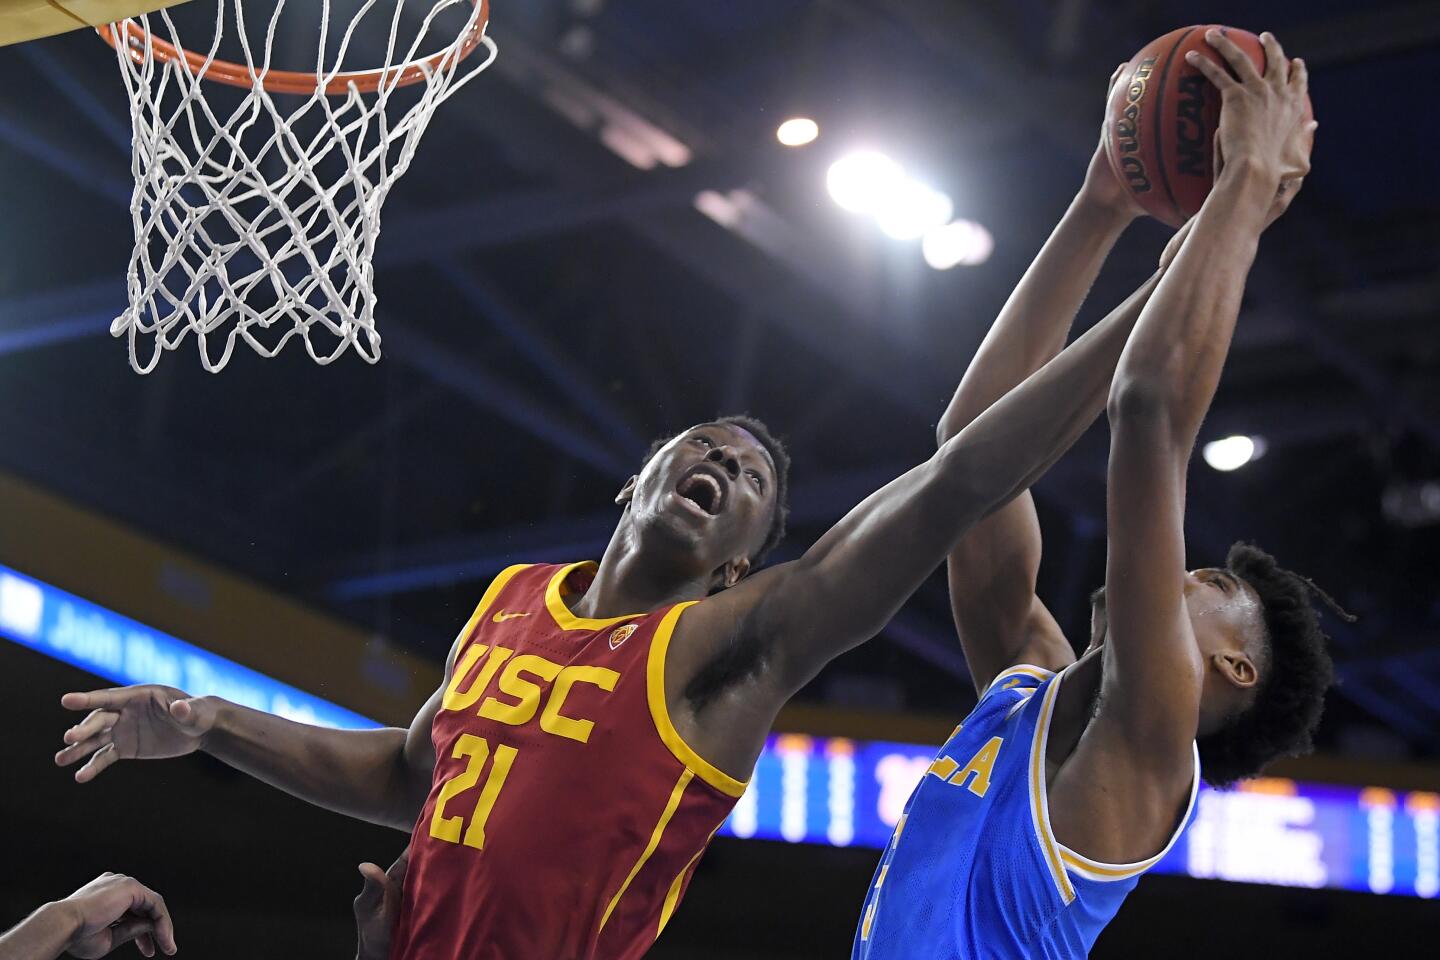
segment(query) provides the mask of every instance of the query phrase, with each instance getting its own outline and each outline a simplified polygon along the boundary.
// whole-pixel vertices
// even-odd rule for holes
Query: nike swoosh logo
[[[492,617],[493,622],[498,623],[513,619],[526,617],[530,615],[528,612],[508,613],[502,611],[497,613]]]

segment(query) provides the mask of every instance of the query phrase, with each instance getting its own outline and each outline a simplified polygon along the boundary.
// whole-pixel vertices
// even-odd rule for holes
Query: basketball
[[[1219,93],[1198,70],[1184,59],[1192,49],[1224,66],[1224,58],[1204,40],[1208,29],[1217,28],[1243,49],[1263,74],[1266,55],[1258,36],[1245,30],[1218,25],[1195,25],[1173,30],[1148,44],[1129,61],[1109,96],[1106,132],[1107,152],[1114,172],[1148,214],[1175,228],[1199,211],[1214,181],[1213,139],[1219,120],[1221,104]]]

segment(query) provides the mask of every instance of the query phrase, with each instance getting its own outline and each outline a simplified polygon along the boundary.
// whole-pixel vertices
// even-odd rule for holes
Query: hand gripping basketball
[[[1304,106],[1304,121],[1311,119],[1303,63],[1290,64],[1271,35],[1264,39],[1237,28],[1199,25],[1177,29],[1149,43],[1126,65],[1121,81],[1113,86],[1107,112],[1106,149],[1116,177],[1148,214],[1176,228],[1198,212],[1213,186],[1222,160],[1233,160],[1218,138],[1223,106],[1240,95],[1251,101],[1245,109],[1269,111],[1259,103],[1299,98]],[[1269,114],[1276,134],[1294,132],[1309,139],[1313,128],[1282,126],[1279,117]],[[1308,139],[1303,142],[1303,158],[1308,165]],[[1296,192],[1289,188],[1279,209]],[[1301,164],[1293,162],[1288,167],[1299,170]]]
[[[137,685],[126,687],[64,694],[60,703],[67,709],[91,711],[84,719],[66,731],[63,738],[66,745],[54,757],[57,766],[69,766],[84,758],[90,758],[74,775],[77,783],[89,782],[118,760],[180,757],[198,750],[215,721],[215,707],[205,698],[192,698],[177,688],[158,685]]]
[[[1109,129],[1108,115],[1101,127],[1098,145],[1089,163],[1081,189],[1081,197],[1093,208],[1107,211],[1118,217],[1133,219],[1146,213],[1126,185],[1117,175],[1110,161],[1107,140]],[[1107,103],[1113,97],[1128,64],[1122,63],[1116,67],[1107,84]]]
[[[1260,36],[1266,58],[1264,75],[1234,41],[1215,29],[1206,33],[1206,41],[1224,58],[1234,75],[1213,60],[1192,49],[1185,58],[1221,92],[1222,106],[1215,141],[1215,167],[1217,176],[1225,163],[1249,162],[1255,164],[1278,184],[1302,178],[1311,170],[1309,160],[1316,123],[1312,118],[1308,97],[1308,73],[1303,60],[1288,61],[1277,39],[1267,32]]]

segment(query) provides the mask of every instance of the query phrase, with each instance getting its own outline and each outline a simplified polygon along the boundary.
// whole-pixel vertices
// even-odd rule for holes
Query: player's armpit
[[[432,726],[443,701],[444,694],[450,678],[448,670],[441,687],[434,692],[416,714],[407,730],[396,773],[398,784],[396,794],[404,797],[404,809],[397,810],[391,826],[408,832],[413,828],[415,819],[424,804],[432,783],[436,759],[432,737]]]
[[[456,638],[448,654],[440,685],[417,712],[406,732],[406,736],[396,772],[398,787],[396,793],[404,797],[404,809],[397,810],[392,826],[408,832],[413,826],[415,818],[423,806],[432,784],[436,759],[432,734],[433,723],[443,703],[446,692],[452,681],[459,654],[470,638],[471,631],[476,620],[493,599],[492,595],[482,599],[475,613]]]
[[[1032,496],[1027,492],[975,525],[950,553],[947,568],[952,614],[977,693],[983,693],[997,674],[1016,664],[1028,664],[1056,672],[1074,661],[1073,650],[1048,609],[1035,593],[1041,550],[1040,530]]]

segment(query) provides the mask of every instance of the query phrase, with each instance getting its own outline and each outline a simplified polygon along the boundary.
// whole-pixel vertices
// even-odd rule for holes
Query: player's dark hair
[[[788,484],[790,465],[790,458],[784,443],[776,437],[762,421],[744,414],[719,417],[710,422],[720,425],[731,425],[740,427],[755,437],[767,451],[774,466],[775,478],[775,507],[771,524],[764,541],[755,553],[749,558],[753,566],[758,567],[764,559],[784,538],[789,509],[788,502]],[[648,450],[642,462],[642,469],[667,444],[677,435],[671,435],[656,440]]]
[[[1212,786],[1223,787],[1259,773],[1265,765],[1278,758],[1306,754],[1313,749],[1312,738],[1321,718],[1325,693],[1333,682],[1333,666],[1312,600],[1319,597],[1344,617],[1349,617],[1327,595],[1306,578],[1280,567],[1273,557],[1251,543],[1235,543],[1227,554],[1226,569],[1253,589],[1262,603],[1265,634],[1261,682],[1254,702],[1221,729],[1198,740],[1203,779]]]

